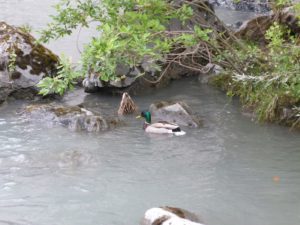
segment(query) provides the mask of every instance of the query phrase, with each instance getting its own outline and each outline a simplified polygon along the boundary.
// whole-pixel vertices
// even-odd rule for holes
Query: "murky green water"
[[[200,84],[194,79],[174,82],[168,89],[135,98],[140,108],[147,108],[154,100],[175,99],[185,100],[195,111],[200,113],[204,120],[204,127],[200,129],[185,129],[188,135],[181,137],[157,136],[144,134],[141,128],[141,122],[131,117],[126,118],[127,126],[101,134],[88,134],[71,132],[61,127],[52,127],[40,121],[29,122],[21,118],[19,114],[26,102],[16,102],[0,106],[0,224],[45,225],[136,225],[146,209],[154,206],[169,205],[185,208],[200,214],[207,225],[298,225],[300,220],[300,142],[299,133],[293,133],[282,127],[256,124],[241,114],[236,101],[229,101],[224,94],[217,90]],[[40,28],[46,23],[51,1],[39,0],[0,0],[0,19],[16,24],[29,23],[35,28]],[[65,98],[64,102],[68,104],[84,103],[93,110],[98,111],[115,112],[120,99],[118,97],[87,95],[79,90]],[[65,51],[76,59],[78,55],[73,37],[50,45],[55,52]]]

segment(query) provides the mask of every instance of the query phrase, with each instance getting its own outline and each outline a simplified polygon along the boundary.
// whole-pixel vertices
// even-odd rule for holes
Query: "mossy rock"
[[[24,89],[31,89],[35,95],[38,89],[34,86],[43,78],[48,76],[52,77],[56,75],[57,71],[57,67],[59,60],[58,56],[53,53],[42,45],[36,43],[36,39],[28,33],[17,27],[11,26],[4,22],[0,22],[0,101],[4,101],[11,93],[15,93],[17,90]]]
[[[124,125],[123,121],[117,117],[105,117],[99,114],[90,111],[82,107],[76,106],[66,106],[54,103],[50,104],[39,104],[31,105],[27,106],[24,110],[23,116],[29,120],[40,121],[49,125],[61,125],[68,128],[70,131],[75,131],[100,132],[110,130]]]

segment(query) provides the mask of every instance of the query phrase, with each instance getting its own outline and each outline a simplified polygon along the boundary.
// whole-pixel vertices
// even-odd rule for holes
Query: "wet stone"
[[[59,59],[54,53],[40,44],[36,44],[36,39],[28,33],[23,32],[20,28],[9,25],[4,22],[0,22],[0,102],[5,101],[9,95],[18,91],[19,90],[28,89],[34,90],[36,91],[27,93],[37,93],[37,87],[35,86],[43,77],[50,76],[55,76]],[[26,96],[22,96],[22,98],[27,98]],[[31,95],[27,97],[31,97]]]
[[[53,125],[57,124],[68,128],[69,130],[74,131],[98,132],[107,131],[124,125],[123,121],[117,117],[106,117],[96,113],[94,113],[84,108],[77,106],[65,106],[54,103],[50,104],[42,104],[30,105],[25,108],[23,112],[23,117],[27,118],[28,120],[43,121],[47,122],[49,125]]]

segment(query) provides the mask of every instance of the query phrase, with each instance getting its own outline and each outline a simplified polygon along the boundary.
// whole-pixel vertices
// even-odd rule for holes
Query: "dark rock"
[[[291,127],[293,129],[300,129],[300,106],[296,107],[285,107],[281,109],[280,110],[280,119],[279,123],[283,125],[287,125]]]
[[[151,208],[145,212],[144,216],[141,221],[140,225],[170,225],[168,224],[177,225],[201,225],[203,224],[197,215],[186,210],[180,208],[170,207],[166,206],[166,207]]]
[[[34,37],[18,28],[11,26],[4,22],[0,22],[0,102],[5,101],[10,94],[14,93],[16,97],[20,96],[23,98],[28,98],[33,96],[37,93],[37,89],[35,86],[44,76],[54,76],[57,70],[57,66],[59,58],[49,50],[40,44],[36,44]],[[16,94],[20,90],[22,94]],[[24,96],[24,93],[28,93],[28,96]],[[23,91],[27,88],[26,92]]]
[[[162,101],[155,103],[151,104],[149,109],[153,117],[157,118],[158,120],[167,121],[165,122],[175,123],[182,126],[186,126],[196,128],[201,126],[202,124],[200,117],[194,114],[189,106],[185,103],[181,101],[177,102],[171,101]]]
[[[80,131],[97,132],[106,131],[117,127],[123,125],[123,122],[119,118],[115,117],[105,117],[78,106],[65,106],[56,104],[42,104],[30,105],[25,108],[23,115],[30,120],[41,120],[47,122],[50,124],[59,124],[64,126],[68,128],[73,131]]]

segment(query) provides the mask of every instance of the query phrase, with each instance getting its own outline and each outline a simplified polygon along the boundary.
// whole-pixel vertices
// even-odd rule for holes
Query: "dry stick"
[[[143,77],[143,79],[150,83],[155,84],[161,81],[161,80],[164,76],[171,65],[172,63],[176,63],[186,68],[203,73],[206,73],[210,70],[208,69],[203,70],[205,66],[195,62],[193,59],[194,58],[196,53],[199,53],[200,56],[197,56],[197,58],[202,58],[207,60],[210,62],[212,62],[211,58],[211,54],[209,51],[209,49],[206,43],[201,43],[205,45],[205,49],[207,54],[200,54],[200,50],[199,52],[200,46],[200,42],[193,51],[188,52],[184,53],[177,53],[179,54],[172,53],[167,55],[170,56],[176,56],[175,58],[171,60],[167,60],[168,64],[161,75],[157,80],[153,81],[146,79],[148,78]],[[187,65],[182,63],[180,59],[183,57],[188,56],[191,55],[192,57],[192,59],[193,65]],[[178,62],[175,60],[179,60]]]
[[[222,26],[229,38],[233,40],[243,49],[245,49],[244,45],[240,42],[240,41],[227,27],[215,14],[205,3],[201,1],[197,1],[197,3],[187,1],[183,1],[187,4],[195,6],[200,8],[214,16],[214,17]],[[237,59],[239,57],[236,55],[234,50],[228,42],[228,40],[224,39],[221,35],[217,33],[218,39],[223,44],[236,56]],[[227,55],[226,59],[229,60],[229,64],[237,71],[242,72],[242,70],[237,67],[233,62],[232,60],[228,58],[228,56]],[[210,44],[210,46],[214,49],[221,55],[223,55],[220,50]],[[215,33],[218,31],[214,30]]]
[[[183,64],[181,61],[174,61],[174,63],[176,63],[185,68],[192,70],[197,71],[202,73],[202,70],[198,68],[194,67],[192,67],[188,65]]]
[[[78,32],[76,40],[76,44],[77,50],[79,53],[79,54],[83,54],[82,53],[79,47],[79,39],[82,29],[82,25],[81,25]]]
[[[170,61],[159,78],[157,80],[153,81],[149,80],[144,77],[143,77],[146,81],[150,83],[155,84],[161,81],[161,80],[164,76],[172,63],[176,63],[186,68],[197,71],[204,72],[208,72],[209,70],[210,69],[203,70],[204,65],[203,67],[201,64],[195,63],[194,59],[194,55],[198,52],[200,44],[198,44],[194,50],[190,52],[176,54],[172,53],[168,54],[170,56],[177,56],[172,60]],[[221,24],[223,28],[226,32],[229,37],[236,41],[242,48],[243,46],[239,41],[224,24],[207,5],[202,2],[199,3],[201,4],[196,4],[192,2],[189,2],[185,1],[185,3],[198,7],[206,11],[215,17],[220,24]],[[197,65],[196,66],[192,66],[183,64],[180,59],[180,58],[185,56],[189,56],[190,54],[192,57],[192,62]],[[234,55],[235,53],[232,47],[228,44],[228,40],[224,39],[221,35],[217,34],[219,37],[219,39]],[[174,35],[182,33],[195,33],[192,31],[187,30],[185,31],[164,31],[165,34],[170,35]],[[228,56],[224,58],[226,58],[231,66],[233,68],[237,71],[241,73],[242,72]],[[211,54],[208,47],[208,44],[205,44],[207,55],[205,55],[209,62],[212,62]],[[213,49],[221,55],[223,55],[221,51],[213,45],[209,44]],[[202,66],[202,69],[196,67],[200,66],[198,65]],[[201,54],[202,58],[204,56],[203,54]],[[175,60],[179,59],[179,61],[178,62]]]
[[[200,42],[193,51],[185,53],[180,53],[176,54],[172,53],[167,55],[176,56],[175,58],[169,61],[167,66],[164,70],[163,72],[157,80],[153,81],[150,80],[144,77],[142,78],[145,80],[150,83],[155,84],[161,81],[161,80],[164,76],[171,65],[173,63],[177,63],[182,66],[186,68],[204,73],[206,73],[210,70],[206,70],[200,69],[201,67],[203,68],[204,66],[198,63],[193,63],[197,65],[195,66],[189,66],[184,64],[183,65],[181,61],[177,62],[175,61],[177,60],[184,56],[192,55],[192,58],[198,51],[199,53]],[[206,48],[208,56],[205,56],[205,58],[209,60],[210,63],[211,61],[211,59],[208,47],[206,44]],[[201,66],[200,67],[200,68],[197,67]],[[204,56],[203,54],[201,55]]]
[[[197,53],[199,49],[200,44],[201,43],[197,44],[194,50],[189,52],[175,53],[169,53],[168,56],[175,56],[179,55],[182,56],[186,56],[191,55]],[[174,50],[176,50],[175,48]]]
[[[216,15],[214,11],[210,8],[202,1],[201,0],[196,2],[198,2],[198,4],[191,2],[187,1],[183,1],[187,4],[193,5],[202,9],[206,11],[212,15],[222,26],[222,28],[226,31],[229,36],[239,44],[241,44],[241,48],[242,46],[243,48],[243,43],[242,45],[239,40],[233,33],[232,35],[232,31],[229,29],[228,28]]]
[[[233,34],[231,30],[229,30],[225,24],[216,16],[215,12],[210,9],[205,3],[201,1],[197,1],[198,3],[199,4],[192,3],[194,2],[190,2],[184,1],[188,4],[193,5],[202,9],[208,12],[212,15],[213,15],[216,20],[222,25],[222,27],[226,32],[226,33],[229,37],[232,40],[236,43],[237,43],[239,47],[245,50],[246,50],[245,45]],[[222,43],[228,47],[229,49],[236,57],[238,60],[238,57],[233,49],[229,43],[228,45],[228,40],[225,39],[217,33],[218,39]],[[239,68],[237,71],[241,72],[241,70]],[[234,68],[237,68],[235,65]],[[214,32],[216,32],[215,29]],[[232,64],[232,62],[229,63]]]
[[[143,78],[144,80],[152,84],[156,84],[160,82],[166,73],[170,66],[171,66],[172,62],[175,62],[176,58],[179,57],[178,55],[177,57],[175,57],[172,61],[168,63],[167,67],[165,68],[163,72],[157,80],[153,81],[150,80],[144,77]]]
[[[210,45],[210,47],[214,49],[219,55],[223,55],[226,59],[232,68],[236,70],[237,72],[242,73],[243,73],[243,71],[235,65],[235,64],[228,56],[224,56],[221,51],[221,50],[214,46],[208,43],[206,44]]]
[[[207,44],[204,43],[205,45],[206,50],[209,60],[208,60],[210,64],[212,61],[212,59],[211,54],[207,45]]]
[[[198,57],[193,54],[192,57],[192,62],[194,67],[198,67],[201,68],[202,66],[202,73],[206,73],[211,69],[209,68],[205,70],[203,69],[207,66],[204,66],[197,62],[195,62],[194,58],[198,58],[205,59],[209,62],[207,63],[211,63],[210,59],[210,55],[209,51],[205,53],[207,53],[207,55],[202,53],[203,52],[197,52],[201,55]]]

